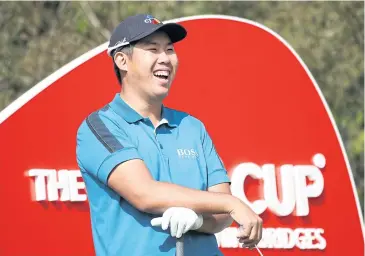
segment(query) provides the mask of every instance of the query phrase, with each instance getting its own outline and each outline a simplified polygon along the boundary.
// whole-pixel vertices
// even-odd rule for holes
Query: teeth
[[[168,71],[157,71],[153,73],[155,74],[153,75],[158,76],[169,76],[170,72]]]

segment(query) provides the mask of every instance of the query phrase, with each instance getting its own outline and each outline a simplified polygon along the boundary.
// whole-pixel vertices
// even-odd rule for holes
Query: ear
[[[119,52],[115,54],[114,59],[115,64],[117,65],[120,70],[124,71],[128,71],[127,68],[127,55],[122,52]]]

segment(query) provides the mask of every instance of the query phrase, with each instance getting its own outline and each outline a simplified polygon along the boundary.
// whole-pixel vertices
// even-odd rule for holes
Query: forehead
[[[171,44],[172,44],[170,39],[166,33],[162,31],[157,31],[146,37],[140,40],[137,44],[138,45],[158,44],[166,45]]]

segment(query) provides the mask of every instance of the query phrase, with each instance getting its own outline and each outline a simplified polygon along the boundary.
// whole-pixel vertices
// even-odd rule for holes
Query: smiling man
[[[135,256],[153,255],[169,256],[175,255],[175,237],[185,236],[185,254],[189,256],[206,256],[221,255],[214,234],[231,225],[233,220],[244,227],[236,236],[246,247],[253,247],[260,241],[262,233],[262,220],[246,205],[230,193],[229,178],[211,139],[202,122],[186,113],[168,108],[162,104],[170,89],[178,67],[178,58],[174,48],[174,43],[183,40],[187,34],[185,28],[175,23],[164,24],[150,15],[141,14],[127,18],[116,27],[109,42],[108,53],[113,60],[115,73],[122,86],[121,91],[101,109],[90,114],[81,124],[77,133],[77,161],[84,179],[89,202],[94,248],[98,256],[128,255]]]

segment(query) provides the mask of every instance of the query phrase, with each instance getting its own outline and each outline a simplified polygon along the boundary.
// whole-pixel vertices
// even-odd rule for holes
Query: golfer
[[[175,23],[162,23],[151,15],[142,14],[126,18],[116,27],[111,36],[107,52],[112,57],[115,73],[122,87],[121,91],[103,107],[87,116],[80,126],[77,133],[77,161],[85,183],[90,209],[92,232],[95,251],[98,256],[174,256],[176,237],[184,236],[184,250],[186,256],[210,256],[221,255],[214,233],[220,232],[235,221],[243,228],[238,231],[237,239],[246,246],[252,248],[260,241],[262,234],[262,220],[246,205],[230,193],[230,182],[225,168],[203,123],[187,113],[165,107],[162,102],[168,94],[178,68],[178,58],[174,48],[174,43],[183,40],[187,34],[185,28]]]

